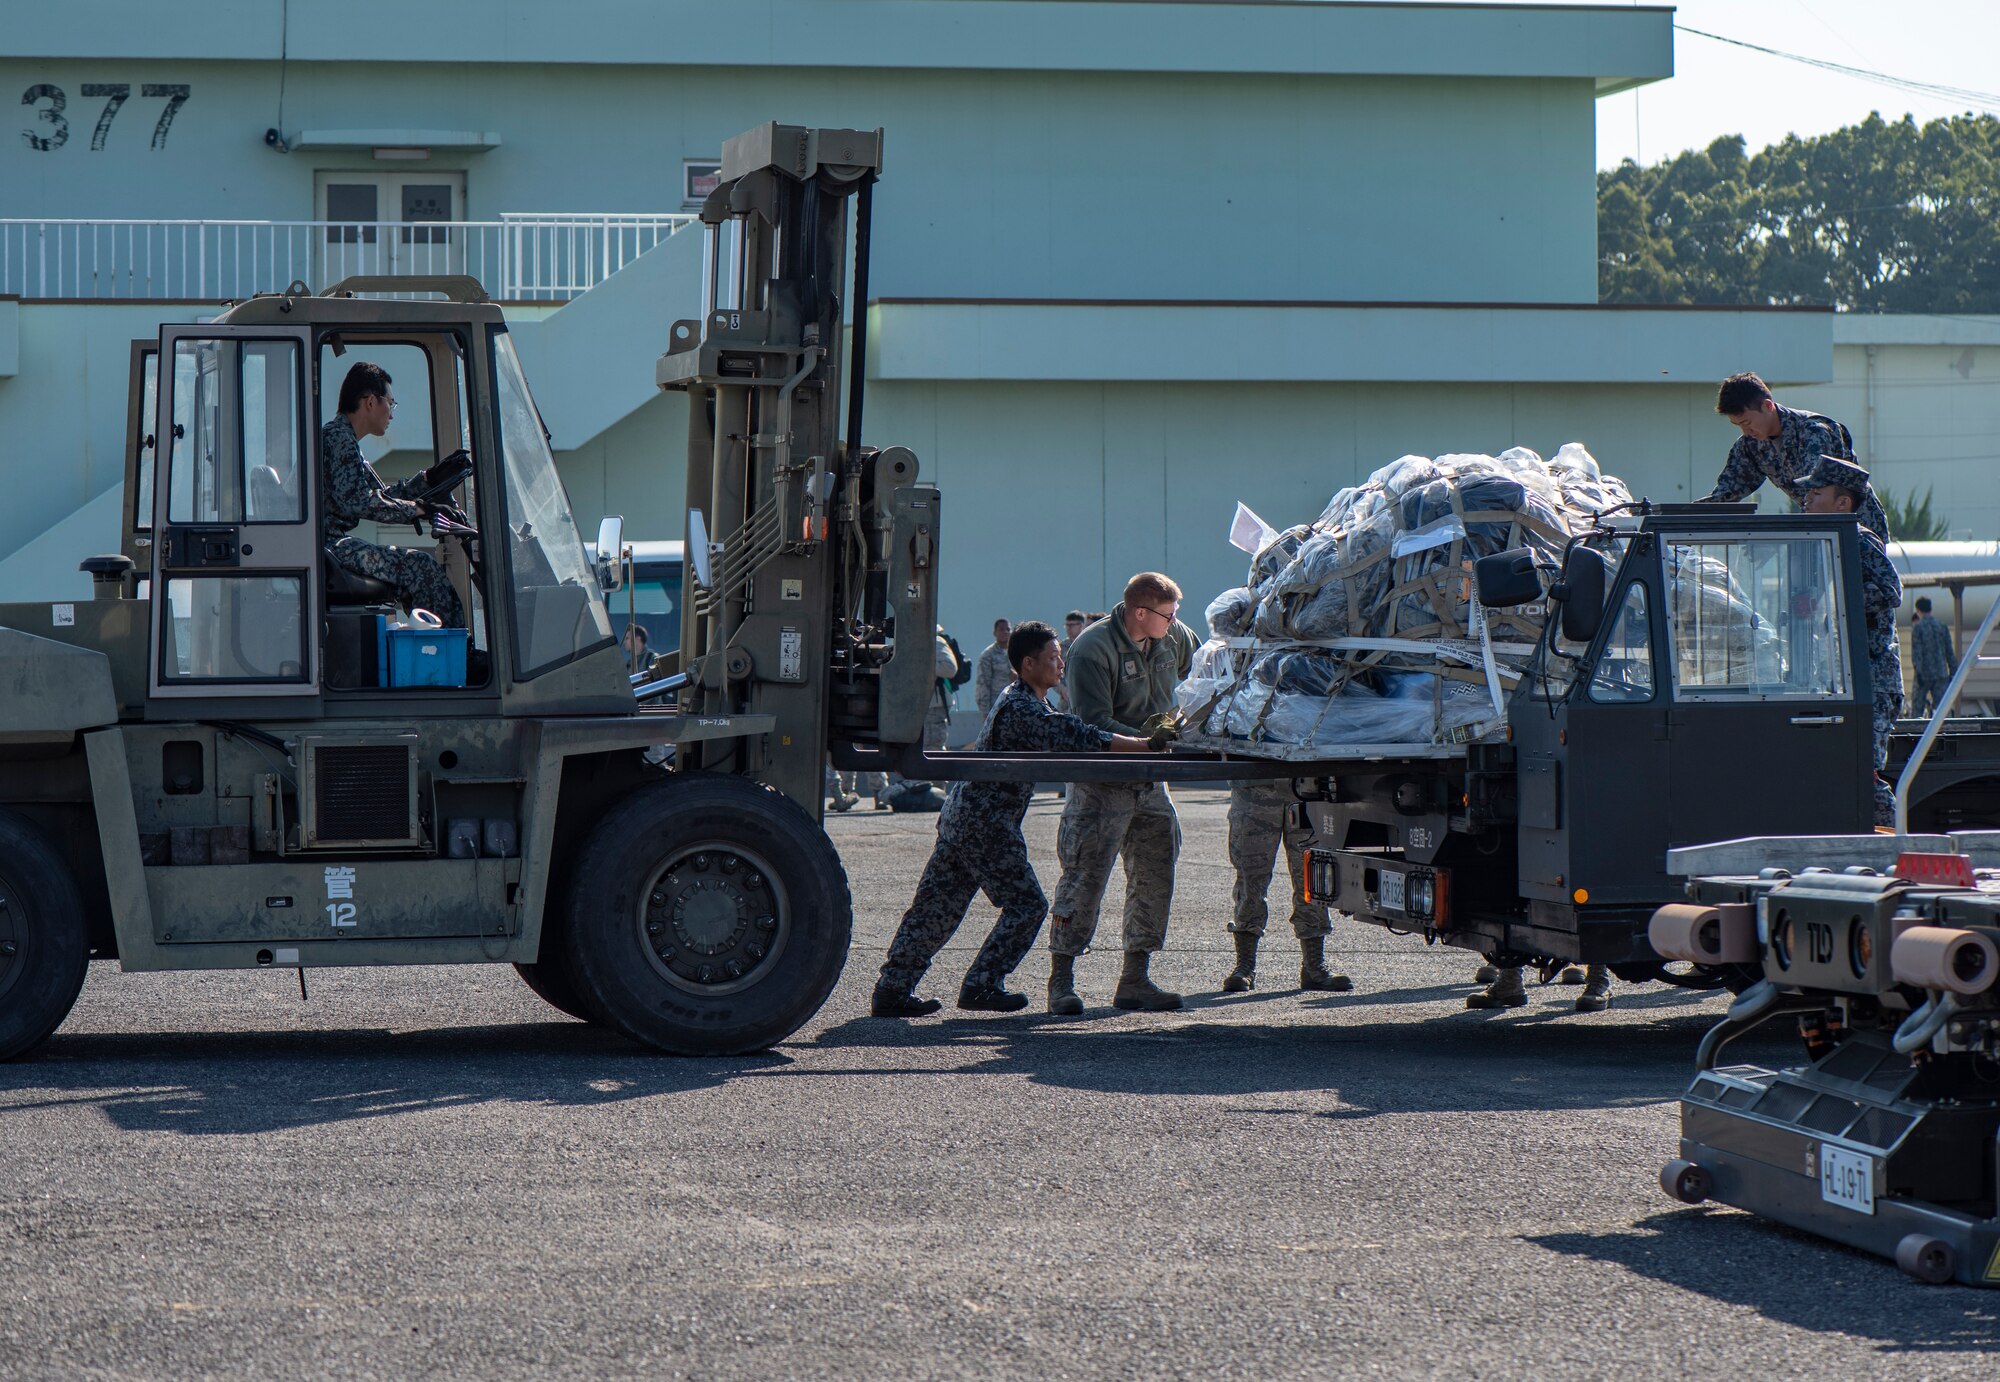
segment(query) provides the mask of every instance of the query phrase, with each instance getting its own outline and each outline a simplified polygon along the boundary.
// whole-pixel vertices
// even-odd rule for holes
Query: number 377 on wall
[[[35,125],[20,132],[31,149],[47,153],[66,145],[71,133],[67,94],[61,86],[41,82],[25,89],[20,104],[34,109]],[[130,83],[83,83],[80,89],[84,100],[104,100],[91,135],[89,148],[93,151],[103,151],[114,119],[133,93]],[[153,129],[150,146],[154,150],[164,149],[176,113],[188,101],[192,88],[186,84],[144,83],[140,89],[141,100],[165,100]]]

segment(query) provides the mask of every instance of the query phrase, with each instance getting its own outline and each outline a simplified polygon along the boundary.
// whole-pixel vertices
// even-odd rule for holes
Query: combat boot
[[[1326,965],[1324,955],[1325,941],[1323,937],[1309,937],[1300,939],[1301,955],[1300,988],[1307,991],[1349,992],[1354,987],[1348,976],[1332,972]]]
[[[1562,969],[1558,978],[1559,983],[1566,986],[1574,986],[1586,984],[1586,975],[1584,970],[1574,965],[1569,965]]]
[[[943,1006],[940,1001],[932,999],[919,999],[910,991],[901,989],[886,981],[878,981],[871,997],[871,1015],[880,1018],[909,1018],[927,1016],[940,1010]]]
[[[976,984],[968,980],[963,984],[957,1000],[957,1006],[960,1010],[1011,1013],[1028,1007],[1029,1000],[1025,995],[1007,990],[1002,984]]]
[[[1476,1010],[1524,1006],[1527,1001],[1521,968],[1517,966],[1500,967],[1499,977],[1483,992],[1468,996],[1466,1000],[1467,1008]]]
[[[1575,1009],[1580,1012],[1601,1012],[1609,1005],[1611,976],[1606,965],[1595,964],[1588,967],[1584,983],[1584,989],[1575,1002]]]
[[[1225,993],[1241,993],[1253,990],[1255,985],[1254,974],[1257,949],[1260,937],[1256,932],[1232,932],[1236,957],[1235,967],[1224,979],[1221,991]]]
[[[1179,1009],[1182,1005],[1181,995],[1160,989],[1150,979],[1148,973],[1150,953],[1142,950],[1126,951],[1120,979],[1113,998],[1114,1008],[1132,1011],[1163,1011]]]
[[[1085,1010],[1082,1001],[1075,991],[1073,973],[1075,956],[1052,953],[1048,990],[1047,1011],[1054,1015],[1065,1016],[1079,1015]]]
[[[1500,969],[1495,965],[1488,963],[1481,966],[1475,971],[1474,982],[1480,985],[1489,985],[1500,977]]]

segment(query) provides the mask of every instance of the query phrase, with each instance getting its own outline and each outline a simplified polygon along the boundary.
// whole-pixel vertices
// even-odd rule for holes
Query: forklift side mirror
[[[622,515],[611,515],[602,519],[595,544],[595,563],[597,580],[601,590],[608,594],[622,588],[624,572],[622,532]]]
[[[1588,643],[1593,639],[1602,622],[1607,578],[1605,557],[1593,549],[1577,545],[1571,549],[1566,561],[1559,590],[1563,596],[1561,623],[1563,637],[1573,643]]]
[[[1534,602],[1542,598],[1543,592],[1535,567],[1533,552],[1525,547],[1480,558],[1474,565],[1475,583],[1480,604],[1489,608],[1508,608]]]

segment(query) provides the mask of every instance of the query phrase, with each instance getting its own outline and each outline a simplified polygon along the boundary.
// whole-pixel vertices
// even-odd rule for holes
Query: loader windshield
[[[611,640],[610,625],[542,425],[508,334],[498,329],[492,337],[496,401],[505,472],[508,520],[507,558],[511,574],[516,676],[524,680]]]

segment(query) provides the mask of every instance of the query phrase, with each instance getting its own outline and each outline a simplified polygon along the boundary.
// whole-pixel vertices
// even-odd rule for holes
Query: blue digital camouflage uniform
[[[1934,616],[1926,616],[1916,621],[1911,631],[1911,639],[1915,703],[1912,713],[1919,716],[1928,715],[1934,710],[1947,687],[1956,665],[1956,657],[1950,633],[1942,621]]]
[[[1852,442],[1845,426],[1830,418],[1778,405],[1782,431],[1774,441],[1741,436],[1732,447],[1715,485],[1704,501],[1734,502],[1748,498],[1768,479],[1795,503],[1803,505],[1807,479],[1822,455],[1852,457]],[[1890,536],[1884,511],[1871,485],[1866,490],[1857,511],[1861,525],[1886,543]]]
[[[967,987],[1000,986],[1033,946],[1047,912],[1047,902],[1029,860],[1020,825],[1034,790],[1031,782],[961,782],[954,784],[941,811],[936,844],[882,966],[882,984],[906,993],[912,991],[937,953],[957,929],[974,894],[982,889],[1003,911],[965,977]],[[1103,750],[1111,741],[1111,734],[1054,710],[1017,679],[1001,694],[973,749],[1008,753]]]
[[[438,561],[428,553],[369,543],[351,535],[362,518],[388,523],[415,522],[422,516],[422,508],[406,496],[422,482],[421,474],[391,486],[385,484],[362,454],[355,434],[346,417],[338,415],[322,427],[322,542],[342,568],[395,585],[405,607],[430,609],[448,627],[464,627],[462,604]]]
[[[1873,688],[1873,749],[1875,820],[1877,825],[1894,825],[1894,800],[1892,787],[1880,776],[1887,763],[1888,740],[1903,701],[1900,650],[1896,634],[1896,617],[1902,598],[1901,580],[1879,539],[1866,527],[1857,529],[1860,545],[1864,601]]]

